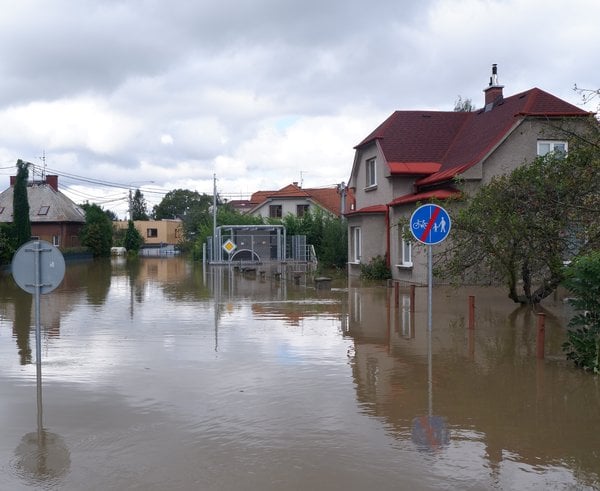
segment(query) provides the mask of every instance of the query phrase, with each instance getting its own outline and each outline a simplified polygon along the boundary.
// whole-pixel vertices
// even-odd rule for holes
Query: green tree
[[[17,174],[13,191],[13,220],[16,243],[17,248],[31,239],[31,226],[29,214],[30,210],[27,192],[29,171],[28,170],[28,163],[20,159],[16,163],[17,169]]]
[[[307,243],[313,245],[319,262],[325,267],[333,267],[340,268],[345,267],[347,260],[347,227],[345,222],[340,218],[336,217],[324,212],[320,207],[305,213],[300,217],[290,214],[286,215],[281,221],[286,228],[286,232],[288,236],[297,235],[305,235],[307,238]]]
[[[137,254],[144,242],[143,238],[139,232],[135,227],[133,221],[129,220],[127,229],[123,239],[123,245],[127,250],[128,252]]]
[[[130,206],[131,208],[131,214],[130,219],[135,221],[138,220],[150,220],[147,211],[147,205],[143,193],[137,188],[131,200]]]
[[[81,243],[90,249],[95,257],[105,257],[110,255],[110,250],[112,246],[112,223],[101,207],[95,204],[85,204],[81,206],[85,212],[85,224],[80,232]]]
[[[549,154],[517,169],[511,173],[496,178],[482,188],[453,218],[452,246],[438,262],[438,273],[455,278],[465,278],[470,273],[484,273],[488,279],[501,281],[507,286],[509,298],[518,303],[537,303],[554,291],[563,279],[563,262],[598,246],[597,211],[600,205],[598,189],[600,189],[600,148],[596,124],[585,138],[573,141],[569,149],[569,155]]]
[[[0,264],[8,264],[11,260],[16,249],[16,241],[14,231],[14,227],[12,223],[0,223]]]
[[[573,360],[576,366],[600,374],[600,251],[594,251],[588,255],[577,258],[566,270],[564,285],[574,296],[568,300],[577,313],[569,322],[568,341],[562,346],[569,360]]]
[[[206,213],[212,204],[212,196],[184,189],[176,189],[167,193],[158,205],[154,206],[152,214],[155,220],[181,218],[189,214],[199,210],[204,210]]]

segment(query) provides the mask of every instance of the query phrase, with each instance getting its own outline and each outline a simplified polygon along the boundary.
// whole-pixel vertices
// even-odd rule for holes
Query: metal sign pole
[[[41,336],[40,313],[40,298],[41,280],[40,257],[41,245],[39,241],[36,241],[32,250],[34,255],[34,292],[36,343],[36,370],[37,394],[38,438],[42,437],[43,428],[42,403],[42,375],[41,352]]]

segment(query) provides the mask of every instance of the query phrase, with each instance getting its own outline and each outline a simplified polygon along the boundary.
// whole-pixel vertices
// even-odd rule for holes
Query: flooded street
[[[517,308],[501,290],[434,288],[432,337],[427,330],[427,288],[416,288],[412,307],[410,290],[332,282],[333,289],[317,289],[305,275],[276,274],[269,270],[246,274],[225,268],[207,268],[180,258],[145,258],[128,264],[124,259],[68,263],[62,286],[41,298],[43,386],[39,392],[36,383],[34,303],[5,273],[0,280],[0,490],[260,490],[599,489],[600,479],[600,378],[579,372],[566,362],[561,350],[569,314],[561,298],[547,299],[545,359],[536,360],[536,315],[527,308]],[[468,329],[468,296],[475,296],[475,329]]]

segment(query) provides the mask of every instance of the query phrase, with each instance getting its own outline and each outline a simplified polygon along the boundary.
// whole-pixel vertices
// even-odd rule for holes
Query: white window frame
[[[53,235],[52,238],[52,242],[53,246],[59,247],[60,245],[60,236],[58,235]]]
[[[361,262],[362,251],[361,234],[361,227],[351,227],[351,246],[352,256],[350,261],[357,264]]]
[[[373,158],[367,159],[365,164],[366,170],[366,189],[377,187],[377,170],[376,159],[374,156]]]
[[[549,153],[556,152],[556,147],[564,147],[564,154],[568,153],[568,142],[563,140],[537,140],[537,156],[543,156]],[[549,150],[543,153],[540,147],[543,145],[549,145]]]
[[[399,249],[399,262],[398,267],[409,268],[413,266],[412,255],[412,241],[406,237],[407,229],[406,225],[399,230],[399,239],[398,243]]]

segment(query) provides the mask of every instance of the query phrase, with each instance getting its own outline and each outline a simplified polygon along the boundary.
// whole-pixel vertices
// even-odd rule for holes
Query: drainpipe
[[[386,204],[385,226],[386,228],[386,247],[385,258],[387,267],[391,269],[390,252],[390,205]]]

